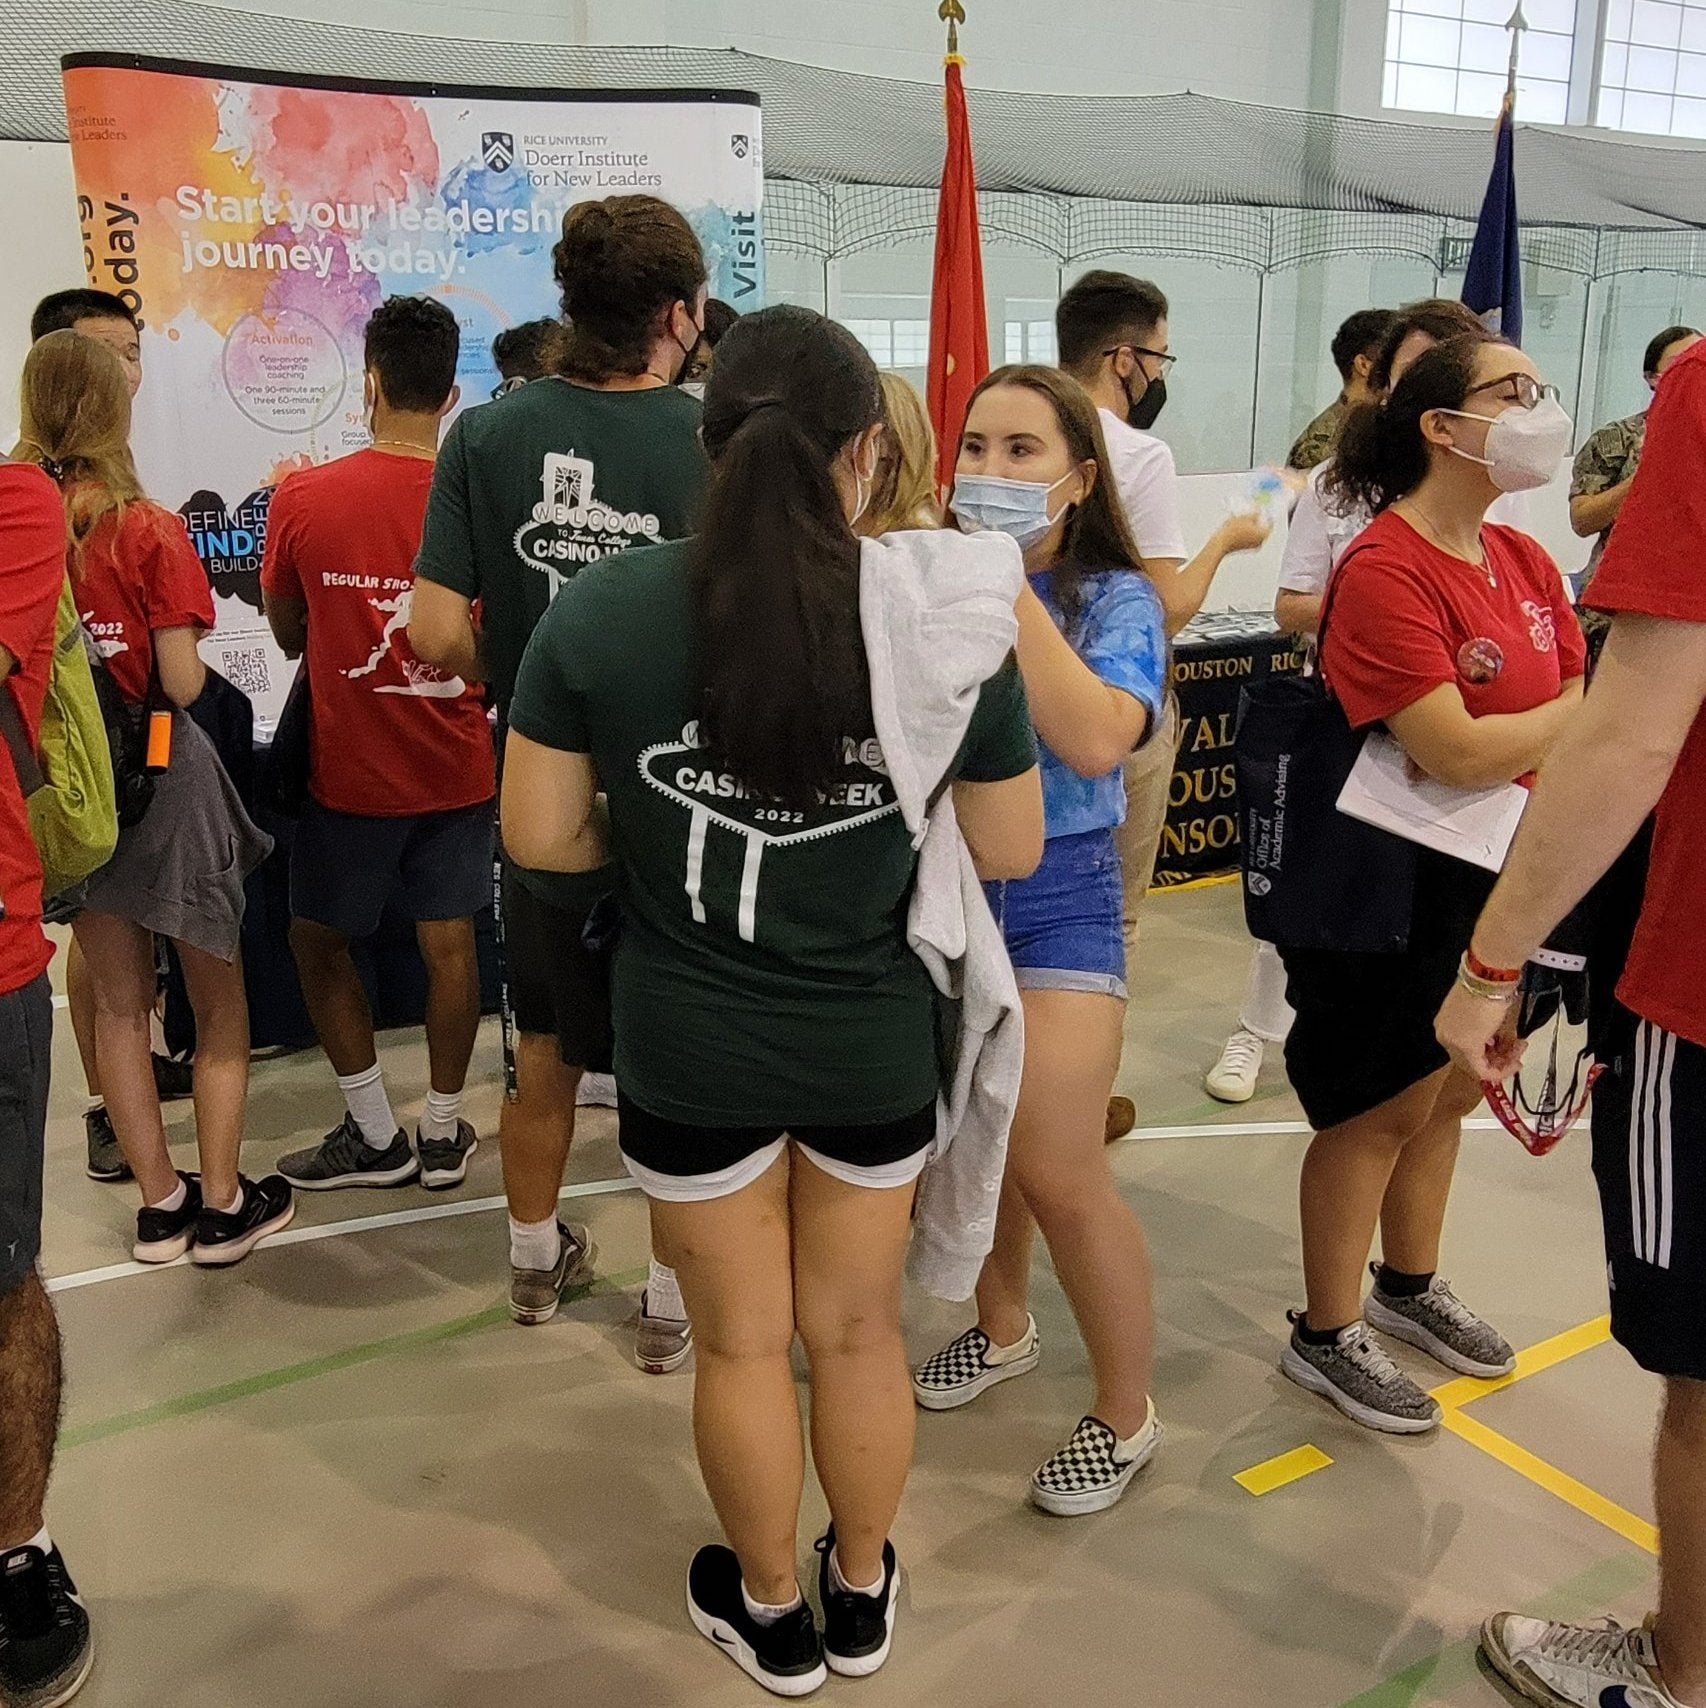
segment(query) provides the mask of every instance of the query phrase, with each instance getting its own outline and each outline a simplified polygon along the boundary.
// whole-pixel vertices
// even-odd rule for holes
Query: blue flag
[[[1523,320],[1519,230],[1514,159],[1514,104],[1507,99],[1496,132],[1495,158],[1464,280],[1463,302],[1491,328],[1520,346]]]

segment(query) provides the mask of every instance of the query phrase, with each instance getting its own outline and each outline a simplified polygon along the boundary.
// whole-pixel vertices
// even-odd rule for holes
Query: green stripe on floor
[[[1479,1678],[1478,1638],[1471,1638],[1423,1659],[1379,1685],[1342,1703],[1339,1708],[1419,1708]],[[1651,1561],[1633,1552],[1612,1557],[1548,1593],[1523,1611],[1533,1617],[1569,1621],[1599,1618],[1610,1605],[1652,1578]]]
[[[170,1399],[63,1430],[57,1446],[63,1452],[141,1429],[193,1416],[225,1405],[386,1358],[451,1341],[510,1320],[507,1303],[456,1319],[391,1336]],[[565,1293],[565,1305],[586,1297],[618,1292],[642,1280],[648,1271],[641,1268]]]

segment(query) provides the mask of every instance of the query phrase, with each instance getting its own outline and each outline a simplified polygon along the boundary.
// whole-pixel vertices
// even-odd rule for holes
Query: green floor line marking
[[[180,1420],[231,1403],[389,1357],[444,1343],[510,1320],[507,1303],[459,1318],[395,1335],[174,1398],[63,1430],[57,1443],[62,1452],[165,1422]],[[648,1270],[642,1267],[565,1293],[564,1304],[621,1291],[646,1277]]]
[[[1480,1678],[1477,1637],[1453,1645],[1423,1659],[1371,1689],[1342,1703],[1339,1708],[1416,1708],[1437,1693],[1449,1692]],[[1600,1617],[1606,1606],[1652,1578],[1651,1562],[1630,1552],[1602,1562],[1537,1599],[1526,1611],[1536,1617],[1560,1620],[1580,1620]]]

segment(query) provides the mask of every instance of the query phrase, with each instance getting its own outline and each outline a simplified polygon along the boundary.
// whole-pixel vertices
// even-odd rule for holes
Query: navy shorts
[[[1048,839],[1040,866],[1030,878],[986,884],[985,890],[995,921],[1002,931],[1020,989],[1057,989],[1109,995],[1123,1000],[1127,997],[1121,861],[1111,828]]]
[[[290,857],[290,903],[292,916],[319,924],[354,941],[374,934],[389,904],[417,922],[472,918],[491,902],[494,817],[491,801],[438,813],[396,817],[354,815],[333,811],[310,799],[298,820]]]
[[[48,976],[44,973],[20,989],[0,995],[0,1297],[15,1290],[32,1270],[40,1253],[43,1194],[44,1142],[48,1100],[52,1026],[52,1010]]]
[[[1644,1369],[1661,1376],[1706,1381],[1706,1049],[1619,1008],[1602,1051],[1608,1066],[1594,1093],[1592,1119],[1593,1163],[1602,1205],[1614,1336]]]

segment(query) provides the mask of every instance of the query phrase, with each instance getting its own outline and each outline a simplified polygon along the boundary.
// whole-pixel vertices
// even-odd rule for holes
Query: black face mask
[[[1152,427],[1162,411],[1167,401],[1167,391],[1165,377],[1147,380],[1146,390],[1134,402],[1127,386],[1128,407],[1127,420],[1132,427],[1145,431]]]

